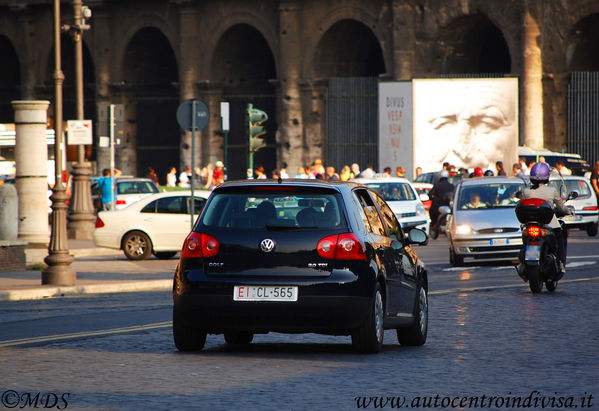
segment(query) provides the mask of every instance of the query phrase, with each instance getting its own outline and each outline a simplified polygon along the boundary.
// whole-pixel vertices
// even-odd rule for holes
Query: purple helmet
[[[532,168],[530,172],[530,178],[531,182],[542,183],[548,183],[550,176],[550,171],[548,165],[544,163],[536,163]]]

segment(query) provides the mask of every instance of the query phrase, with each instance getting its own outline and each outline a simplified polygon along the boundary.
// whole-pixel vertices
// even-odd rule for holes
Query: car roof
[[[390,176],[392,177],[370,178],[355,178],[350,181],[363,184],[367,183],[371,183],[394,182],[407,183],[412,184],[407,178],[399,177],[394,177]]]
[[[550,180],[559,180],[563,178],[565,180],[588,180],[586,177],[577,175],[563,175],[561,176],[557,174],[551,174],[550,176]]]
[[[331,181],[316,179],[283,179],[279,180],[269,179],[252,179],[250,180],[240,180],[228,181],[215,188],[214,191],[218,191],[224,188],[260,186],[282,186],[307,187],[334,188],[340,190],[344,187],[348,186],[353,187],[359,185],[351,182],[337,181]]]
[[[488,176],[486,177],[481,177],[462,179],[459,184],[461,186],[469,186],[489,184],[496,183],[516,183],[516,182],[520,183],[527,184],[527,182],[521,178],[518,177]]]

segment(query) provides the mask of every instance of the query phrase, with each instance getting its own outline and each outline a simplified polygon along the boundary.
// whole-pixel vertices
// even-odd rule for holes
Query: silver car
[[[449,217],[447,233],[449,242],[450,265],[455,266],[462,265],[467,257],[478,259],[516,259],[522,245],[520,225],[515,215],[515,207],[519,200],[516,194],[525,188],[525,182],[519,178],[495,177],[481,177],[463,180],[456,188],[451,206],[451,213]]]
[[[575,213],[564,217],[563,219],[568,229],[574,228],[578,228],[586,231],[589,236],[597,236],[599,215],[597,199],[591,186],[589,180],[581,176],[566,176],[552,175],[550,181],[550,185],[555,187],[562,197],[566,197],[570,192],[578,192],[578,197],[568,201],[567,205],[574,208]]]

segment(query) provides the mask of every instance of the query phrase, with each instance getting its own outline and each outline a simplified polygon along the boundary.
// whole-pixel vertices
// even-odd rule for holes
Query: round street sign
[[[209,113],[208,106],[200,100],[195,99],[185,100],[178,108],[176,114],[179,125],[186,131],[199,131],[206,127],[209,121]],[[194,116],[195,118],[195,128],[194,125]]]

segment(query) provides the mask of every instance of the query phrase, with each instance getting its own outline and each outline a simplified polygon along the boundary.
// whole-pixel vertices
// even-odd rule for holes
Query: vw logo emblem
[[[265,252],[271,252],[275,247],[275,242],[271,239],[263,239],[260,244],[260,248]]]

